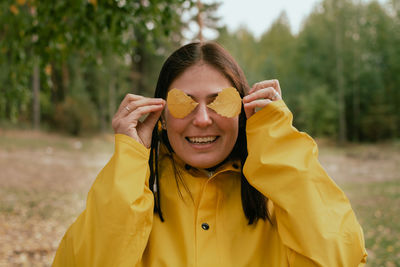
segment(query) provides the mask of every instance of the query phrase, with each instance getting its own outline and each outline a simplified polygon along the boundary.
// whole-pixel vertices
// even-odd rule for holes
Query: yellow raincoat
[[[250,183],[269,199],[268,206],[273,222],[261,220],[250,226],[242,210],[240,187],[240,167],[237,162],[228,162],[218,168],[213,173],[188,167],[174,156],[177,169],[191,194],[181,185],[179,194],[170,157],[166,152],[160,158],[160,172],[161,203],[165,222],[161,222],[158,216],[153,214],[154,199],[149,187],[149,150],[128,136],[117,134],[115,138],[115,153],[109,162],[99,174],[88,195],[86,209],[70,227],[62,240],[52,266],[168,266],[175,267],[186,266],[201,267],[220,266],[321,266],[328,267],[363,266],[366,259],[362,230],[345,195],[324,171],[317,159],[317,146],[309,136],[296,130],[292,125],[292,115],[282,100],[270,104],[255,114],[247,121],[248,157],[244,167],[244,173]]]

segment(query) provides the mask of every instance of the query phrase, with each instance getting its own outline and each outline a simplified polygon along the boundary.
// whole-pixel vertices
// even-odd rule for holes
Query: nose
[[[210,116],[209,112],[210,112],[207,107],[206,104],[200,103],[202,104],[199,104],[195,111],[193,123],[195,126],[202,127],[206,127],[212,124],[212,119]]]

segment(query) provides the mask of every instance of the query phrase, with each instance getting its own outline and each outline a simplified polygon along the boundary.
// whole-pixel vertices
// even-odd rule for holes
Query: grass
[[[75,138],[39,132],[15,131],[0,131],[0,266],[50,266],[56,249],[67,228],[84,208],[87,193],[97,174],[112,155],[113,148],[113,135],[90,138]],[[320,160],[328,172],[347,194],[364,231],[366,246],[369,254],[367,266],[382,266],[387,267],[400,266],[400,141],[393,144],[379,144],[357,145],[353,144],[343,147],[338,147],[331,143],[320,143]]]
[[[355,183],[350,183],[342,185],[342,187],[349,197],[360,223],[363,227],[366,245],[369,254],[368,261],[368,266],[400,266],[400,179],[389,181],[375,181],[363,184]]]
[[[38,150],[45,148],[57,149],[69,152],[78,150],[84,152],[90,152],[103,153],[112,150],[113,146],[113,135],[109,134],[106,134],[93,137],[74,137],[31,131],[26,131],[22,132],[17,130],[2,133],[0,128],[0,148],[8,150],[23,149]]]

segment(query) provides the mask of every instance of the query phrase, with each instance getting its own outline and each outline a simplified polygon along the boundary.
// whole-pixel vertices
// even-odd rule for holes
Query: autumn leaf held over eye
[[[212,109],[220,115],[223,116],[230,118],[237,116],[241,111],[241,98],[238,92],[235,88],[231,87],[222,90],[211,104],[210,104],[206,106]]]
[[[198,104],[197,102],[196,102],[190,97],[182,91],[175,88],[171,90],[170,90],[167,97],[167,104],[169,112],[176,118],[183,118],[189,114],[195,109]]]

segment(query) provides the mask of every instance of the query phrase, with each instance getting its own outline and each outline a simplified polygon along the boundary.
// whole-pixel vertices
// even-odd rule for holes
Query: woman
[[[154,99],[130,94],[125,97],[113,119],[115,134],[115,153],[110,161],[99,174],[88,195],[86,209],[66,233],[56,254],[53,266],[354,266],[362,266],[366,259],[362,230],[345,195],[328,176],[318,162],[316,144],[309,136],[296,130],[292,125],[292,115],[281,98],[281,91],[277,79],[257,83],[250,90],[240,68],[230,55],[215,43],[192,43],[177,50],[168,58],[161,70]],[[235,101],[239,92],[239,114],[230,112]],[[138,119],[148,114],[142,123]]]

